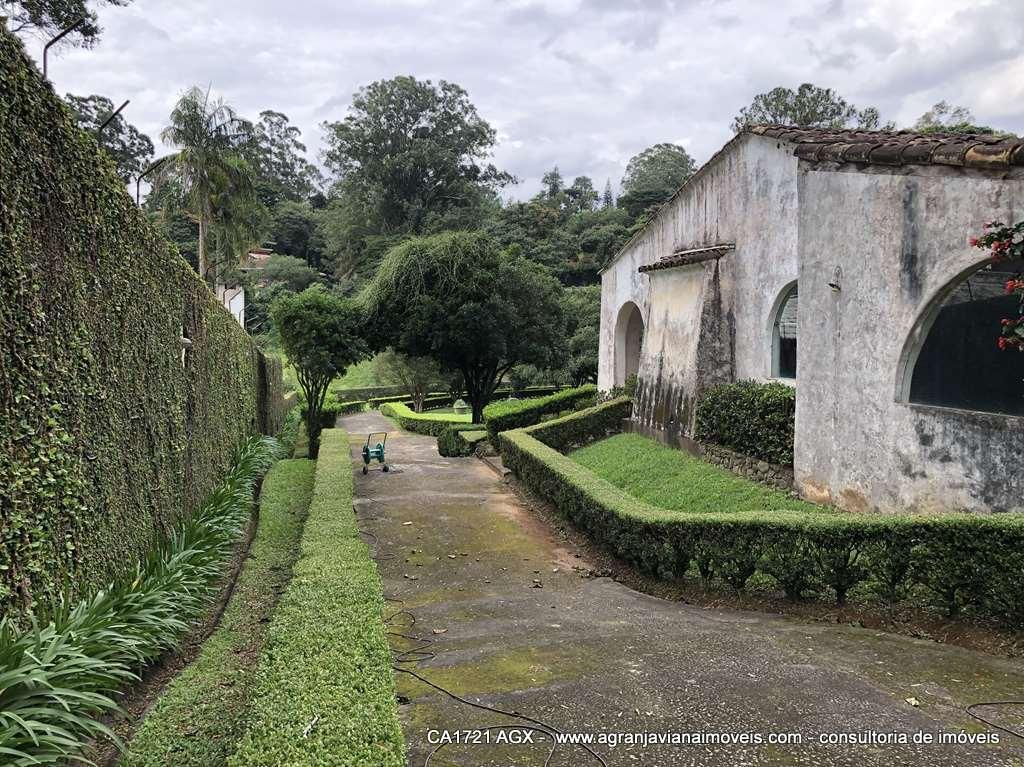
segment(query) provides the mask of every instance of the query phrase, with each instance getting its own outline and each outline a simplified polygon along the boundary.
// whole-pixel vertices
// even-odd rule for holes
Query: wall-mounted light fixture
[[[833,292],[837,293],[841,291],[842,279],[843,274],[841,267],[836,266],[832,280],[827,284]]]

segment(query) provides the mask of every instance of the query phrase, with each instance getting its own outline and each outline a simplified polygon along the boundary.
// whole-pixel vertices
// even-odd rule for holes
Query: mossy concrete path
[[[968,717],[963,708],[974,702],[1024,698],[1024,669],[1019,661],[996,658],[945,645],[846,626],[808,622],[748,612],[700,608],[647,596],[606,578],[589,578],[589,568],[480,460],[439,458],[433,438],[404,433],[377,413],[363,413],[341,421],[352,436],[357,513],[380,567],[389,608],[391,632],[430,639],[433,656],[404,666],[469,701],[521,713],[570,733],[647,733],[664,738],[704,736],[704,745],[594,745],[610,766],[743,765],[1024,765],[1022,743],[1001,732],[999,745],[913,743],[916,738],[997,733]],[[451,733],[489,726],[518,724],[514,719],[468,706],[401,672],[395,676],[411,766],[423,767],[441,730]],[[550,742],[516,746],[491,743],[447,747],[430,758],[429,765],[471,767],[545,764]],[[389,430],[388,457],[394,470],[361,475],[360,442],[370,430]],[[599,763],[578,747],[560,746],[549,763],[554,767],[597,767]],[[820,740],[843,737],[877,741],[895,733],[909,736],[909,744],[834,745]],[[1024,709],[981,711],[1010,725],[1021,720]],[[395,650],[409,650],[423,644],[392,635]],[[800,743],[767,743],[772,734],[799,736]]]

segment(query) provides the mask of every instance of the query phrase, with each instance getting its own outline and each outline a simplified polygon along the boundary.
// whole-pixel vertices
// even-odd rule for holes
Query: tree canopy
[[[149,166],[154,156],[154,146],[149,137],[142,133],[119,114],[111,122],[98,137],[98,143],[114,161],[121,177],[126,183],[130,182]],[[109,98],[100,95],[78,96],[68,93],[65,100],[71,108],[80,127],[94,133],[115,112],[115,106]]]
[[[295,368],[298,380],[306,400],[306,424],[310,442],[310,457],[315,458],[319,448],[320,416],[329,385],[335,377],[343,375],[349,366],[369,356],[367,346],[362,335],[360,310],[352,300],[341,297],[316,284],[297,294],[286,294],[277,299],[271,307],[271,316],[279,334],[286,357]]]
[[[422,81],[406,75],[369,84],[354,95],[348,116],[340,121],[324,123],[328,145],[324,161],[336,177],[334,196],[341,201],[331,207],[330,216],[337,220],[339,249],[348,251],[340,261],[346,265],[358,264],[370,239],[422,233],[465,225],[478,209],[493,203],[495,190],[513,179],[486,161],[497,139],[494,129],[480,116],[464,90],[454,83]]]
[[[741,109],[733,123],[733,131],[739,132],[748,126],[762,124],[774,124],[837,129],[854,127],[871,130],[892,125],[880,126],[880,112],[874,107],[859,109],[829,88],[822,88],[809,83],[803,83],[795,91],[785,87],[777,87],[767,92],[756,95],[750,105]]]
[[[256,238],[262,213],[256,207],[254,176],[251,168],[241,155],[241,147],[251,132],[251,124],[237,115],[233,108],[222,100],[212,98],[210,92],[194,87],[184,93],[172,111],[169,124],[160,135],[163,141],[177,148],[162,168],[160,180],[172,180],[183,198],[181,206],[190,212],[197,224],[197,268],[204,280],[215,277],[216,267],[237,257],[239,250]],[[207,257],[207,238],[213,234],[218,260],[211,265]]]
[[[453,232],[414,238],[394,247],[385,257],[375,277],[361,295],[370,325],[391,331],[381,334],[380,342],[408,355],[433,357],[443,368],[461,372],[476,423],[502,377],[517,364],[526,363],[546,367],[559,360],[565,333],[560,284],[544,268],[525,259],[502,252],[492,238],[482,233]]]
[[[299,202],[306,201],[319,190],[323,180],[319,169],[305,158],[306,146],[301,140],[301,129],[291,124],[286,114],[272,110],[265,110],[260,113],[260,119],[252,127],[251,133],[242,146],[242,153],[255,172],[257,180],[257,192],[264,205],[271,206],[283,201]]]
[[[911,128],[919,133],[960,133],[983,134],[994,134],[998,132],[989,126],[979,125],[974,122],[975,118],[968,108],[960,106],[954,106],[943,100],[933,105],[931,109],[922,114]]]
[[[669,143],[658,143],[646,149],[629,160],[622,183],[622,193],[617,204],[627,211],[632,219],[637,219],[651,208],[663,204],[696,170],[696,163],[683,147]]]
[[[0,8],[9,15],[9,30],[15,33],[35,33],[42,37],[52,37],[84,16],[85,22],[65,39],[87,48],[95,44],[101,33],[96,14],[88,6],[87,0],[5,0],[0,3]],[[130,4],[133,0],[95,0],[94,5],[108,5],[124,7]]]

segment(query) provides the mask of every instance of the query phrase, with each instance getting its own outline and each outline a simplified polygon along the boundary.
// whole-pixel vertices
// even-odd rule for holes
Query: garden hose
[[[1024,706],[1024,700],[1012,700],[1008,701],[999,701],[975,703],[966,707],[965,711],[973,718],[987,725],[1020,739],[1024,739],[1024,732],[1013,728],[1001,725],[975,712],[974,709],[982,707],[1017,706]]]

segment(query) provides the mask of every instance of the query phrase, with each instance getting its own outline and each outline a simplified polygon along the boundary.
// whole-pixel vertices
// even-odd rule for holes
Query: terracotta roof
[[[638,271],[642,273],[695,264],[710,260],[715,260],[720,258],[730,251],[735,250],[735,245],[730,243],[723,243],[714,245],[691,249],[677,251],[668,256],[663,257],[657,262],[639,267]]]
[[[1024,165],[1024,139],[1012,136],[999,136],[988,134],[924,134],[911,131],[871,131],[851,129],[822,129],[775,125],[761,125],[748,128],[744,131],[796,144],[794,155],[800,159],[816,162],[875,164],[888,166],[929,164],[977,168],[998,169]]]

